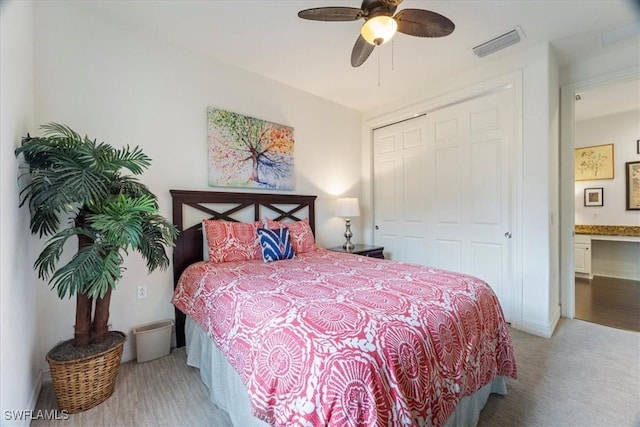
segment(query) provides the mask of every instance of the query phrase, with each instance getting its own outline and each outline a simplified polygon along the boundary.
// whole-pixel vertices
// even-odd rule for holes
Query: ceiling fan
[[[442,37],[451,34],[455,28],[454,23],[444,16],[431,11],[420,9],[404,9],[394,15],[395,11],[402,0],[363,0],[362,4],[360,9],[351,7],[322,7],[303,10],[297,13],[300,18],[318,21],[355,21],[361,19],[365,20],[359,36],[354,45],[351,56],[351,65],[356,68],[365,62],[375,47],[385,43],[391,39],[396,31],[412,36],[423,37]]]

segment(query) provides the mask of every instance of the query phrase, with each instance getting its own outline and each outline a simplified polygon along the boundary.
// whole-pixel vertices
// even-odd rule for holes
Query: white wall
[[[28,232],[29,218],[18,207],[19,194],[17,183],[18,164],[13,151],[19,146],[21,138],[33,127],[33,8],[31,2],[10,1],[0,4],[0,125],[0,225],[0,340],[0,425],[30,425],[28,420],[17,421],[5,412],[34,409],[38,395],[40,382],[38,374],[41,361],[36,359],[36,339],[37,335],[35,275],[29,262],[19,262],[32,258],[33,240]]]
[[[638,69],[640,66],[640,41],[635,41],[625,42],[621,46],[612,48],[604,54],[598,56],[587,58],[583,60],[563,66],[560,71],[560,83],[562,86],[581,82],[585,82],[603,77],[627,69]]]
[[[615,225],[640,226],[640,211],[630,211],[626,210],[625,162],[640,161],[640,156],[637,152],[636,142],[640,137],[640,109],[623,113],[604,116],[592,119],[575,122],[575,148],[607,144],[614,144],[614,179],[582,181],[575,181],[575,224],[586,225]],[[584,207],[584,188],[603,188],[603,207]]]
[[[548,106],[549,136],[549,193],[550,213],[549,220],[550,224],[549,235],[550,246],[549,251],[550,275],[549,298],[549,316],[552,324],[559,320],[561,314],[560,305],[561,294],[560,287],[561,262],[560,241],[560,168],[559,150],[560,138],[560,103],[559,76],[560,72],[556,56],[552,49],[549,55],[549,66],[548,71],[549,79],[548,92],[549,102]]]
[[[154,161],[142,179],[159,197],[161,211],[170,219],[170,189],[197,190],[214,190],[207,186],[207,158],[206,107],[213,106],[291,126],[295,129],[296,194],[317,194],[317,240],[321,246],[333,246],[343,243],[344,221],[332,215],[334,198],[338,195],[360,196],[360,113],[238,69],[103,22],[99,17],[85,15],[74,7],[72,2],[36,2],[35,7],[36,124],[52,121],[66,123],[78,131],[115,145],[138,144]],[[173,317],[173,307],[170,303],[173,279],[170,271],[148,275],[138,255],[129,258],[124,278],[112,296],[111,323],[113,328],[129,333],[136,324]],[[47,322],[38,331],[40,352],[44,352],[58,341],[72,336],[74,302],[60,300],[41,283],[38,287],[40,319]],[[148,284],[148,298],[136,300],[136,285]],[[354,220],[354,234],[360,235],[360,224]],[[133,354],[125,347],[125,358]],[[233,188],[215,190],[241,191]]]
[[[557,176],[552,168],[554,156],[558,154],[553,151],[550,135],[553,130],[550,120],[552,105],[549,88],[552,82],[549,72],[551,51],[548,45],[540,45],[532,51],[525,66],[525,77],[523,103],[523,144],[522,159],[523,169],[522,218],[524,239],[523,250],[523,279],[522,302],[523,324],[525,330],[546,330],[546,335],[550,335],[554,328],[556,319],[552,318],[550,313],[556,308],[550,306],[550,293],[552,288],[550,258],[552,252],[551,237],[554,231],[551,226],[551,216],[553,212],[553,201],[550,189],[557,184]]]

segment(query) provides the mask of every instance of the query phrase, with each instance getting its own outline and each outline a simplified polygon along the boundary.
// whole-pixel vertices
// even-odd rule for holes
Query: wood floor
[[[575,278],[575,317],[582,320],[622,329],[640,332],[640,282],[631,280],[619,279],[595,275],[593,279]]]

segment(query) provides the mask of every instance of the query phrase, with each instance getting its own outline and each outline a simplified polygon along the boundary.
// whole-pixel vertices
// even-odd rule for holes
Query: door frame
[[[450,92],[366,119],[363,125],[362,163],[363,201],[366,206],[373,206],[373,131],[377,128],[429,113],[439,109],[504,90],[513,90],[513,110],[514,114],[513,139],[510,155],[512,184],[510,189],[512,217],[512,239],[511,254],[512,263],[511,274],[512,290],[511,325],[518,329],[522,329],[523,319],[523,303],[522,299],[523,289],[523,226],[522,222],[523,214],[523,161],[522,156],[523,146],[522,70],[518,70],[500,76],[476,83],[464,88]],[[373,243],[373,229],[375,224],[374,211],[363,217],[363,237],[369,243]]]
[[[560,184],[559,195],[560,217],[560,286],[561,316],[568,318],[575,318],[575,273],[574,244],[575,214],[574,154],[575,136],[575,97],[577,93],[591,89],[618,83],[622,83],[640,79],[640,72],[635,66],[624,70],[561,86],[560,103]]]

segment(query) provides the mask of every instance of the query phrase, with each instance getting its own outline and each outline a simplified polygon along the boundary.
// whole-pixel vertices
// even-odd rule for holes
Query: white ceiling
[[[639,41],[637,37],[607,46],[602,46],[600,34],[637,21],[638,13],[632,0],[435,0],[405,0],[397,10],[408,8],[427,9],[447,16],[457,25],[450,37],[426,39],[396,34],[393,45],[394,71],[391,71],[391,43],[375,49],[380,53],[380,86],[378,86],[378,52],[374,52],[363,66],[353,69],[350,64],[350,53],[363,21],[351,22],[318,22],[303,20],[297,17],[298,10],[324,6],[361,7],[359,0],[208,0],[151,0],[137,1],[84,0],[72,3],[119,25],[128,26],[165,42],[192,50],[360,111],[367,111],[408,98],[415,98],[416,92],[438,80],[495,58],[548,41],[556,48],[561,66]],[[520,26],[526,37],[521,43],[481,59],[472,54],[471,48],[515,28]]]
[[[591,119],[607,115],[622,113],[634,110],[640,110],[640,80],[602,86],[590,89],[579,93],[580,99],[575,101],[575,120],[579,121]],[[640,118],[640,111],[638,117]]]

